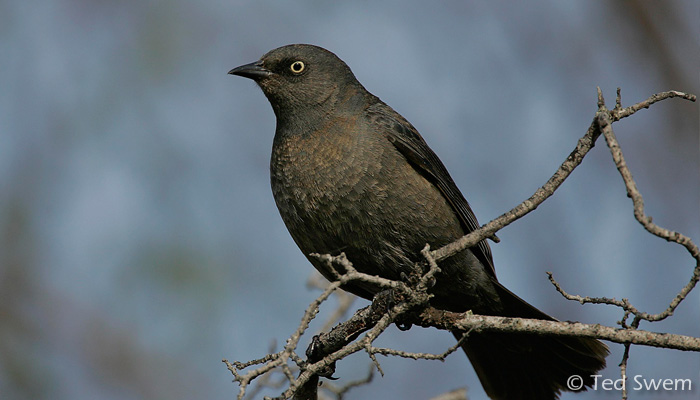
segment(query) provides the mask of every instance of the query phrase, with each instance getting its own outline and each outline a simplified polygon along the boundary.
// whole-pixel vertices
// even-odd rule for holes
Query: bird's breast
[[[365,206],[352,207],[352,203],[368,197],[381,197],[378,176],[381,169],[381,163],[377,161],[382,158],[383,149],[365,135],[358,134],[351,119],[338,119],[315,131],[301,134],[276,134],[271,161],[271,181],[273,193],[279,209],[284,219],[302,219],[308,224],[321,223],[320,219],[326,220],[330,219],[348,218],[372,211]]]

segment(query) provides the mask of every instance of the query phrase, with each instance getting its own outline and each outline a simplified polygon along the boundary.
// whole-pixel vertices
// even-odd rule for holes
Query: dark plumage
[[[271,51],[256,62],[233,69],[228,73],[250,78],[257,82],[272,105],[277,121],[271,160],[271,183],[276,204],[293,239],[312,264],[329,280],[333,277],[326,265],[307,255],[313,253],[345,254],[359,271],[397,280],[421,259],[420,251],[428,242],[434,249],[449,243],[479,227],[475,215],[440,160],[410,123],[360,84],[346,64],[331,52],[313,45],[289,45]],[[489,396],[494,399],[555,399],[561,390],[567,390],[566,379],[572,375],[581,375],[588,386],[592,384],[591,376],[604,367],[608,348],[598,340],[489,333],[470,335],[463,347]],[[460,312],[470,310],[478,314],[553,320],[521,299],[497,282],[489,244],[483,242],[444,261],[434,287],[432,305],[445,310]],[[343,288],[370,300],[379,289],[368,284],[358,283]]]

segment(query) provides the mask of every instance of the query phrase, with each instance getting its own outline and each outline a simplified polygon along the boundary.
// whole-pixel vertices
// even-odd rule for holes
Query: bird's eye
[[[301,61],[295,61],[290,65],[290,69],[294,74],[298,74],[304,71],[305,68],[305,64]]]

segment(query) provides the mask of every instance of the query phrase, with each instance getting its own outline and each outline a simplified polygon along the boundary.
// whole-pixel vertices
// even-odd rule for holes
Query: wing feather
[[[438,188],[458,216],[466,234],[480,227],[477,219],[469,204],[456,185],[443,164],[414,127],[403,117],[384,103],[378,101],[367,109],[368,115],[372,120],[373,125],[381,127],[381,132],[410,163],[419,172]],[[495,277],[495,271],[490,248],[485,239],[471,249],[479,260],[486,266],[488,271]]]

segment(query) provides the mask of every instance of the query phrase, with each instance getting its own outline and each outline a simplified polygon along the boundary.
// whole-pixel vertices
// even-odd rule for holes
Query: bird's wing
[[[414,167],[417,171],[423,175],[434,185],[438,188],[458,216],[466,234],[480,227],[475,215],[469,204],[456,185],[438,156],[433,152],[415,128],[403,117],[383,102],[379,101],[368,108],[367,113],[374,126],[379,126],[380,130],[396,148]],[[482,240],[475,246],[470,249],[493,276],[496,276],[490,248],[486,240]]]

